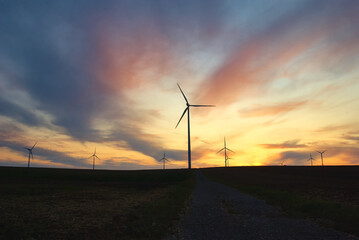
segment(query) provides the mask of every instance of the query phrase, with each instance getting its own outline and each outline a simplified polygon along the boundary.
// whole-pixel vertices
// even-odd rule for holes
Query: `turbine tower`
[[[328,150],[325,150],[321,152],[320,151],[316,151],[321,155],[322,166],[324,166],[323,161],[323,154]]]
[[[183,117],[186,113],[187,111],[188,123],[188,169],[191,169],[191,150],[190,133],[190,107],[215,107],[215,105],[193,105],[189,104],[189,103],[185,95],[180,87],[181,86],[177,83],[178,86],[186,102],[187,107],[186,107],[184,111],[175,128],[177,128],[177,127],[181,121]]]
[[[100,159],[96,154],[96,147],[92,156],[91,154],[91,156],[87,159],[93,158],[93,171],[95,168],[95,160],[96,158],[100,160]]]
[[[23,147],[28,150],[28,169],[30,166],[30,158],[34,159],[33,158],[33,154],[32,150],[33,150],[37,143],[37,142],[31,147],[33,148],[29,148]]]
[[[227,161],[229,158],[227,154],[227,150],[233,152],[233,153],[235,152],[231,150],[226,147],[226,140],[224,136],[224,148],[220,149],[217,153],[217,154],[222,151],[224,150],[225,156],[224,154],[225,160],[225,167],[226,167],[230,164],[227,164]]]
[[[164,157],[159,160],[162,161],[163,161],[163,169],[165,169],[165,162],[168,161],[170,161],[166,158],[165,153],[165,151],[163,156]]]
[[[309,161],[311,161],[311,166],[313,166],[313,160],[316,160],[312,157],[311,153],[310,156],[308,160]]]

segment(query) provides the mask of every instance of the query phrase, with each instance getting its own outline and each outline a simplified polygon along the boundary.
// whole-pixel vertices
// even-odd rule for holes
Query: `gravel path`
[[[183,221],[180,226],[180,231],[179,236],[173,236],[169,239],[211,240],[209,239],[236,239],[240,240],[253,239],[283,239],[287,240],[292,239],[321,239],[325,240],[336,239],[359,239],[334,230],[323,228],[312,222],[301,220],[297,220],[286,217],[284,213],[274,207],[268,205],[263,201],[237,191],[222,184],[211,181],[207,178],[198,170],[196,174],[197,181],[193,196],[192,203]]]

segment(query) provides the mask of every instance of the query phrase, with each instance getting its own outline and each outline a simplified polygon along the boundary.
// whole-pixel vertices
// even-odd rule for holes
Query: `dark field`
[[[238,167],[201,169],[206,175],[215,180],[234,187],[242,191],[256,196],[265,200],[269,203],[280,207],[292,216],[312,219],[328,227],[334,228],[354,234],[359,236],[359,166],[339,166],[317,167],[288,167]]]
[[[167,235],[182,213],[187,199],[192,191],[195,180],[191,171],[183,170],[124,171],[79,170],[0,167],[0,239],[152,239],[159,239]]]

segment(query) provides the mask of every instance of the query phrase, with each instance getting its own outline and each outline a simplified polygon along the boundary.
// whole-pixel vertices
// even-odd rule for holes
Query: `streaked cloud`
[[[288,102],[276,104],[265,105],[255,106],[251,108],[247,109],[240,110],[239,112],[242,118],[243,117],[256,117],[269,116],[276,115],[289,112],[297,109],[301,107],[307,103],[307,101],[296,101],[294,102]]]
[[[259,144],[260,147],[271,149],[279,149],[296,148],[304,148],[308,146],[305,144],[299,144],[299,140],[293,140],[291,141],[286,141],[282,143],[276,144]]]

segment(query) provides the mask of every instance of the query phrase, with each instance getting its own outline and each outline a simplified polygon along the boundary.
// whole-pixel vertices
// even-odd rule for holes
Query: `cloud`
[[[308,146],[305,144],[298,144],[299,142],[299,140],[293,140],[291,141],[286,141],[282,143],[276,144],[259,144],[259,146],[264,148],[271,149],[279,149],[296,148],[304,148]]]
[[[223,62],[198,88],[198,93],[200,101],[226,105],[234,102],[241,98],[263,95],[269,91],[268,85],[277,77],[282,77],[290,69],[296,69],[298,74],[303,69],[304,64],[309,65],[320,62],[313,71],[319,72],[325,68],[338,70],[347,65],[343,62],[350,63],[357,62],[355,54],[345,54],[358,51],[358,30],[341,32],[341,28],[351,26],[358,17],[354,9],[359,9],[358,3],[354,1],[348,1],[346,5],[335,1],[319,1],[314,4],[312,2],[304,3],[300,6],[278,16],[277,20],[268,22],[262,29],[254,33],[244,41],[239,41],[238,45],[232,49]],[[335,53],[342,55],[340,66],[336,60],[330,66],[325,66],[327,59],[335,59]],[[326,48],[324,53],[314,51],[323,57],[322,61],[317,61],[317,56],[310,53],[324,45]],[[336,40],[339,33],[349,44],[345,46]],[[293,82],[295,74],[290,76]]]
[[[340,130],[346,130],[348,129],[353,125],[349,124],[341,124],[337,125],[330,125],[320,128],[314,131],[317,132],[330,132],[335,131],[333,132]]]
[[[358,160],[359,152],[359,148],[354,146],[355,147],[349,147],[331,146],[327,145],[325,154],[323,155],[324,159],[324,165],[338,165],[357,164]],[[299,165],[308,165],[309,154],[311,154],[316,161],[320,161],[320,155],[314,151],[314,153],[309,151],[304,150],[302,151],[284,151],[280,153],[276,156],[271,159],[270,162],[279,164],[283,162],[284,164]]]
[[[45,123],[42,119],[37,116],[32,112],[28,110],[23,108],[20,106],[0,97],[0,115],[5,116],[29,126],[39,126],[45,124]]]
[[[85,158],[78,158],[72,157],[64,153],[56,151],[45,149],[39,146],[36,146],[33,151],[34,157],[35,158],[40,157],[46,159],[46,161],[50,161],[50,162],[58,164],[58,163],[74,167],[88,167],[89,165],[88,160]],[[6,147],[14,151],[19,152],[27,152],[21,144],[4,140],[0,140],[0,146],[2,147]]]
[[[270,161],[272,162],[280,164],[282,163],[286,165],[288,164],[297,165],[301,165],[306,164],[306,162],[309,157],[309,152],[305,152],[289,151],[286,151],[279,153],[279,155]]]
[[[359,142],[359,136],[355,135],[345,135],[343,138],[347,140],[349,140]]]
[[[252,108],[240,110],[239,112],[242,117],[256,117],[269,116],[276,115],[289,112],[297,109],[301,107],[306,104],[307,104],[307,101],[295,101],[291,102],[288,102],[276,104],[264,105],[258,105]]]
[[[132,128],[127,127],[127,128],[118,129],[117,131],[112,131],[110,135],[109,135],[103,140],[106,142],[111,142],[115,141],[116,142],[121,141],[125,142],[125,145],[121,144],[117,145],[123,149],[134,150],[132,151],[137,151],[158,161],[163,156],[163,152],[166,151],[166,156],[172,160],[179,161],[183,161],[186,157],[187,152],[182,150],[168,149],[164,148],[163,139],[155,135],[143,133],[138,127]]]

